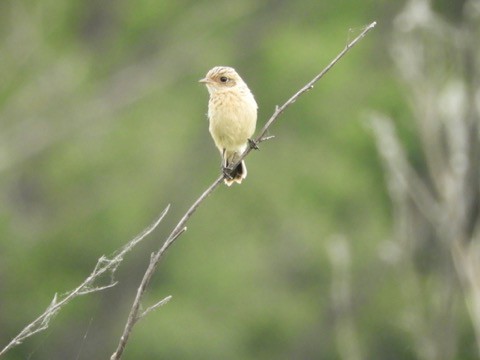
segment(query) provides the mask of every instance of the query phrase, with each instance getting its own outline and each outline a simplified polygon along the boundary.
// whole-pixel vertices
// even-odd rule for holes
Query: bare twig
[[[186,229],[185,224],[199,206],[223,181],[223,174],[211,185],[202,194],[193,204],[188,210],[167,238],[160,250],[151,257],[149,265],[137,290],[137,293],[128,316],[126,324],[118,345],[116,351],[112,354],[111,359],[120,359],[122,355],[134,325],[139,321],[142,316],[139,312],[141,307],[141,300],[146,290],[162,256],[170,246]]]
[[[164,305],[171,300],[172,296],[170,295],[153,305],[148,308],[140,314],[139,318],[143,318],[145,316],[150,312]]]
[[[149,265],[137,290],[137,293],[128,316],[125,327],[116,350],[111,356],[111,360],[117,360],[121,359],[130,335],[134,326],[143,315],[139,313],[141,306],[141,301],[162,256],[170,246],[186,229],[185,224],[202,203],[222,182],[225,175],[222,175],[215,180],[193,204],[188,210],[170,234],[159,251],[152,256]],[[272,138],[272,136],[265,136],[268,129],[284,111],[287,107],[291,105],[304,93],[313,88],[313,85],[329,71],[348,51],[372,29],[376,26],[376,22],[372,22],[331,61],[323,70],[308,83],[298,91],[281,106],[276,108],[273,114],[261,130],[258,136],[241,156],[235,166],[250,153],[256,144]]]
[[[0,357],[16,346],[20,344],[26,339],[37,333],[42,331],[48,328],[50,320],[66,305],[76,297],[103,290],[112,287],[116,285],[113,276],[119,265],[123,260],[124,255],[129,252],[141,241],[155,229],[163,219],[169,210],[168,205],[156,220],[133,239],[121,248],[119,252],[112,254],[112,258],[108,258],[104,256],[99,258],[95,267],[91,274],[75,289],[60,295],[55,294],[51,302],[44,312],[32,322],[28,325],[0,351]],[[98,286],[93,286],[96,281],[108,271],[110,274],[110,284]],[[169,298],[161,301],[168,302]],[[158,304],[155,307],[162,305]]]
[[[317,75],[309,82],[292,96],[281,106],[276,106],[274,112],[270,118],[266,123],[255,140],[250,145],[238,160],[231,168],[235,168],[250,152],[257,144],[270,139],[274,136],[265,136],[265,135],[270,127],[278,118],[280,114],[284,112],[285,109],[297,101],[298,98],[305,93],[313,88],[315,84],[354,46],[371,30],[376,26],[376,21],[374,21],[365,28],[356,38],[346,45],[344,49]]]

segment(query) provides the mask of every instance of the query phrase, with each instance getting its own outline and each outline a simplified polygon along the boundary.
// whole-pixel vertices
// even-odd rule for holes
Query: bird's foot
[[[222,164],[222,172],[224,176],[226,179],[231,180],[233,179],[232,172],[233,169],[227,166],[223,166]]]
[[[248,142],[251,148],[257,150],[259,150],[258,144],[255,140],[251,139],[248,139]]]

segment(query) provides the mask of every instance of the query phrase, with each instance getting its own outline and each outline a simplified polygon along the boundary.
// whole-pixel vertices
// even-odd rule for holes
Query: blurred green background
[[[106,359],[114,351],[126,320],[127,313],[150,257],[193,201],[219,174],[220,157],[208,132],[206,88],[197,82],[213,65],[233,65],[251,88],[259,105],[259,129],[275,109],[330,62],[367,25],[376,19],[379,25],[327,74],[318,84],[282,115],[269,132],[276,137],[247,158],[249,176],[241,186],[220,187],[202,206],[188,224],[188,230],[164,257],[145,299],[144,307],[172,294],[172,301],[137,324],[123,358],[128,359],[429,359],[410,310],[413,287],[419,286],[426,297],[435,297],[426,267],[436,259],[427,256],[416,259],[422,282],[412,284],[392,238],[394,218],[383,169],[367,116],[372,110],[391,115],[413,164],[421,171],[423,163],[409,104],[411,94],[400,80],[392,58],[395,19],[407,4],[403,1],[235,1],[69,0],[15,1],[0,1],[0,348],[6,345],[21,329],[43,311],[54,295],[75,288],[92,270],[99,256],[114,252],[143,229],[170,203],[172,208],[161,226],[124,259],[115,277],[119,284],[111,289],[76,299],[61,311],[46,331],[34,336],[4,355],[6,359]],[[455,343],[446,358],[477,359],[474,331],[465,305],[459,294],[449,311]],[[445,1],[432,2],[432,12],[450,26],[460,26],[467,1]],[[430,328],[442,326],[430,312],[428,303],[424,308]]]

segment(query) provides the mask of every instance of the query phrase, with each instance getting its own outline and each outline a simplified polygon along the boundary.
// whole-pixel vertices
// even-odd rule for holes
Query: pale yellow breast
[[[236,151],[243,148],[248,139],[254,134],[257,116],[257,105],[251,93],[243,94],[233,91],[228,91],[215,94],[210,98],[208,115],[210,123],[209,129],[216,145],[221,152],[224,148],[230,151]]]

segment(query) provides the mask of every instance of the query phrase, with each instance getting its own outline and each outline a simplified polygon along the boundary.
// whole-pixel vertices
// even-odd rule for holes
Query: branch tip
[[[222,174],[210,185],[190,207],[169,235],[160,249],[154,256],[154,260],[147,269],[141,282],[137,290],[137,294],[133,303],[117,348],[110,359],[114,360],[119,360],[126,346],[134,325],[139,313],[139,308],[142,299],[153,275],[163,254],[180,235],[187,230],[186,223],[200,205],[223,181],[225,175]],[[310,89],[312,89],[314,84],[324,76],[368,31],[377,23],[373,22],[344,49],[315,77],[292,96],[281,106],[276,105],[275,110],[255,139],[256,143],[273,138],[275,136],[266,136],[269,127],[274,123],[287,107],[295,103],[298,98]],[[141,313],[140,317],[142,317],[152,310],[164,304],[171,299],[171,295]],[[253,147],[249,146],[243,153],[232,167],[235,168],[251,151]]]
[[[171,295],[170,295],[166,297],[153,305],[149,307],[139,315],[137,316],[136,321],[137,321],[141,319],[146,315],[152,311],[164,305],[170,301],[172,297]]]

